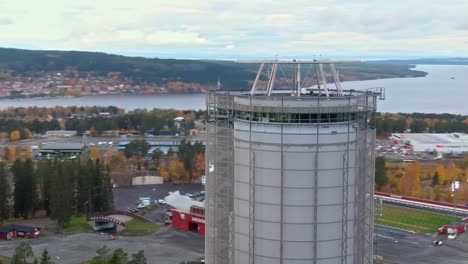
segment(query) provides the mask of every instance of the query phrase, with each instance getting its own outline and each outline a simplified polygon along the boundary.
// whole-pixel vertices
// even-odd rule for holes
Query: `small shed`
[[[41,232],[41,228],[37,227],[26,226],[22,225],[15,224],[11,224],[7,226],[10,230],[14,230],[16,232],[16,236],[19,237],[32,238],[36,238]]]
[[[7,226],[0,226],[0,239],[5,240],[10,240],[16,237],[16,231],[11,229]]]

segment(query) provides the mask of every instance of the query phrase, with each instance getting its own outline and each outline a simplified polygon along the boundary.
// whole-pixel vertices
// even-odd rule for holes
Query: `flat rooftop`
[[[82,150],[85,148],[85,144],[81,143],[47,143],[42,146],[41,146],[40,150]]]
[[[398,140],[404,143],[410,144],[417,151],[422,151],[431,149],[435,149],[439,151],[446,152],[468,152],[468,134],[462,133],[393,133],[391,139]]]

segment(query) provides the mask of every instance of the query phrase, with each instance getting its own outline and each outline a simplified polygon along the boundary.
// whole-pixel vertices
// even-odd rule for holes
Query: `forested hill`
[[[404,63],[413,64],[420,64],[441,65],[468,65],[468,58],[421,58],[421,59],[399,60],[389,60],[377,61],[377,63],[382,64],[400,64]]]
[[[210,84],[215,85],[219,75],[222,76],[223,82],[231,86],[245,86],[244,80],[253,78],[253,73],[244,70],[235,64],[225,65],[221,65],[213,62],[194,60],[164,59],[136,57],[131,57],[95,52],[67,51],[43,51],[0,48],[0,71],[13,71],[14,74],[30,74],[35,72],[62,71],[69,67],[73,68],[82,73],[93,73],[101,76],[106,75],[110,72],[119,72],[120,76],[141,84],[148,83],[166,83],[172,81],[177,81],[191,83],[197,83],[205,85]]]
[[[9,76],[35,76],[40,77],[43,73],[62,71],[69,69],[74,70],[74,74],[79,73],[78,77],[95,76],[107,76],[111,73],[116,74],[123,80],[135,84],[156,84],[163,85],[170,82],[193,83],[199,84],[203,87],[214,88],[219,75],[224,89],[248,89],[248,81],[255,79],[256,66],[236,63],[231,61],[216,61],[146,58],[140,57],[131,57],[98,52],[27,50],[6,48],[0,48],[0,81]],[[412,64],[405,62],[396,63],[364,62],[338,65],[341,80],[360,80],[402,77],[415,77],[426,76],[425,72],[411,70]]]

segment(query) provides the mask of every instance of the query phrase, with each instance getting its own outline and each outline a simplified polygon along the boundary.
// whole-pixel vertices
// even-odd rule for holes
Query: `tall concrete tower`
[[[373,263],[373,206],[375,130],[371,122],[375,112],[377,99],[383,99],[384,93],[382,88],[362,90],[342,90],[334,64],[339,61],[248,61],[261,64],[250,92],[213,92],[207,94],[206,213],[205,261],[210,264],[367,264]],[[333,89],[326,81],[327,77],[334,80]],[[325,74],[323,69],[330,70],[331,74]]]

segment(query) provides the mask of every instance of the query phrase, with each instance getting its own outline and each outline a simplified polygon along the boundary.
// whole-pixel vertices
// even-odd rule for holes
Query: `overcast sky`
[[[355,56],[373,57],[436,56],[468,56],[468,0],[269,0],[132,0],[0,0],[0,46],[17,48],[100,51],[131,55],[144,55],[154,57],[227,58],[248,57],[269,58],[277,55],[311,57],[320,55],[324,57]]]

